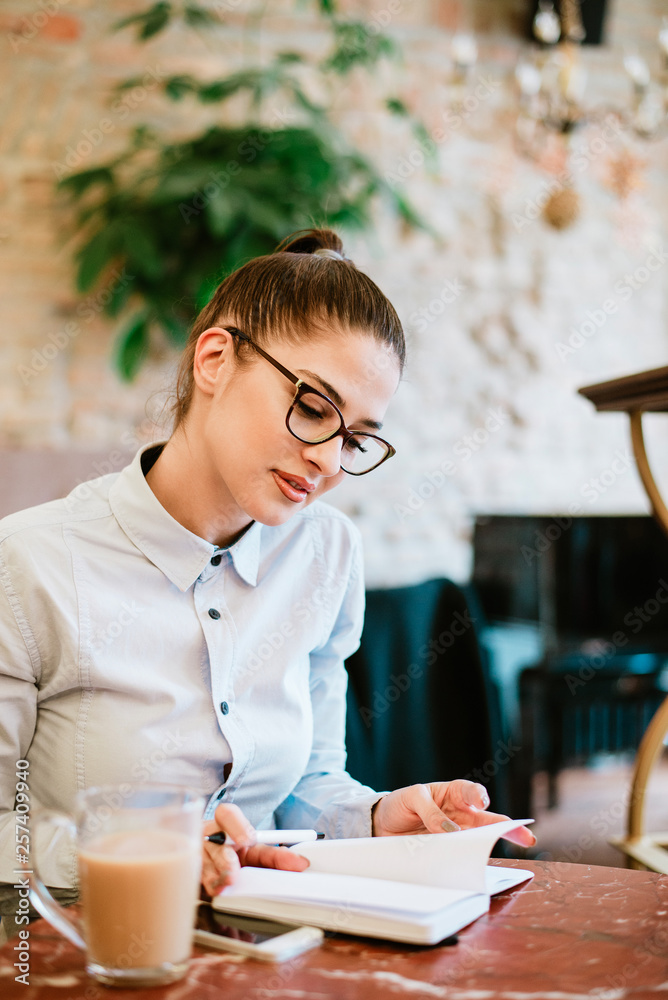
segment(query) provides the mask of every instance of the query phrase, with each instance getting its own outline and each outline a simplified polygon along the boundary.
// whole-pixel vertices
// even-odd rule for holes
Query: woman
[[[225,280],[195,323],[179,372],[173,433],[167,443],[143,448],[128,468],[79,487],[68,497],[7,518],[0,527],[0,733],[3,761],[1,882],[13,883],[14,763],[29,759],[32,804],[67,810],[81,787],[146,780],[187,784],[206,793],[205,834],[222,828],[238,846],[204,844],[202,880],[207,893],[219,892],[240,863],[299,869],[307,863],[285,849],[253,845],[253,827],[314,827],[332,837],[436,832],[496,821],[483,786],[462,780],[413,786],[380,796],[345,773],[345,660],[359,644],[363,610],[361,547],[357,531],[341,513],[318,501],[347,474],[364,475],[392,456],[393,449],[378,433],[402,372],[406,347],[397,314],[375,284],[343,256],[339,237],[329,231],[309,231],[268,256],[252,260]],[[51,850],[43,865],[45,879],[67,902],[76,896],[74,860],[66,851]],[[533,843],[530,831],[515,831],[518,843]]]

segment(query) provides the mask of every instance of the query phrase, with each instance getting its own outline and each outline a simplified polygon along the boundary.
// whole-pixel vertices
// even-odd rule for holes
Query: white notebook
[[[218,910],[313,925],[328,930],[420,944],[434,944],[455,933],[488,910],[490,895],[513,887],[533,877],[528,870],[486,865],[495,842],[506,833],[533,820],[510,820],[456,833],[324,841],[296,845],[292,850],[308,858],[311,866],[303,873],[244,867],[234,883],[211,901]]]

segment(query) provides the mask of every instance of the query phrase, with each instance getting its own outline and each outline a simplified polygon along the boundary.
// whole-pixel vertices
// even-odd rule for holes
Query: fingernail
[[[489,796],[486,791],[482,795],[482,804],[483,808],[488,808],[490,804],[490,800]]]
[[[441,824],[442,827],[445,832],[455,832],[461,829],[457,824],[453,822],[448,819],[444,819]]]

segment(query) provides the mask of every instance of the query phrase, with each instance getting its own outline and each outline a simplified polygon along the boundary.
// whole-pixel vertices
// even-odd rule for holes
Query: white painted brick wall
[[[617,199],[601,181],[609,149],[596,156],[576,180],[584,208],[579,221],[560,233],[538,219],[517,225],[550,177],[513,152],[510,77],[521,43],[508,26],[511,0],[489,4],[463,4],[469,22],[490,30],[480,35],[479,102],[459,126],[450,118],[435,174],[418,165],[399,184],[442,236],[438,244],[423,234],[407,233],[381,209],[371,236],[347,241],[350,254],[390,295],[406,325],[410,346],[409,369],[386,421],[387,435],[397,448],[398,456],[371,477],[347,481],[331,499],[354,516],[364,535],[369,585],[392,585],[444,574],[463,581],[470,571],[471,523],[476,512],[562,513],[578,502],[584,514],[639,512],[648,508],[634,468],[626,459],[629,433],[622,415],[599,415],[576,392],[577,386],[667,363],[668,347],[666,296],[668,270],[663,263],[631,292],[625,276],[644,266],[651,247],[668,247],[668,142],[632,145],[647,161],[644,190],[636,196],[648,219],[636,247],[623,238]],[[108,94],[113,81],[158,65],[173,73],[196,65],[213,74],[241,57],[209,43],[205,54],[178,50],[179,38],[137,50],[129,37],[108,35],[109,22],[134,8],[125,0],[100,6],[81,0],[71,0],[43,32],[13,51],[7,38],[39,8],[27,0],[5,3],[0,21],[6,57],[0,61],[4,127],[0,139],[0,446],[116,449],[129,431],[142,441],[156,433],[153,420],[175,359],[165,351],[155,358],[132,387],[120,385],[109,364],[111,326],[100,315],[83,322],[72,287],[71,241],[53,197],[54,163],[109,111]],[[406,94],[431,128],[444,127],[447,3],[433,21],[429,2],[404,3],[390,25],[406,47],[404,63],[382,69],[376,92],[389,85]],[[622,44],[633,41],[656,63],[653,44],[661,6],[651,0],[617,0],[611,12],[609,47],[583,52],[590,70],[590,100],[626,101],[628,86],[621,65]],[[374,88],[356,76],[335,97],[340,122],[389,176],[416,159],[416,140],[377,113]],[[254,45],[261,48],[319,40],[308,21],[294,22],[287,4]],[[163,105],[150,96],[125,119],[117,111],[113,131],[85,166],[121,147],[127,128],[143,120],[164,120]],[[617,308],[578,350],[561,359],[556,349],[612,299]],[[663,417],[649,418],[649,448],[668,493]],[[71,321],[79,324],[62,349],[53,350]],[[587,149],[595,132],[577,134],[573,141]],[[368,18],[383,6],[365,4]]]

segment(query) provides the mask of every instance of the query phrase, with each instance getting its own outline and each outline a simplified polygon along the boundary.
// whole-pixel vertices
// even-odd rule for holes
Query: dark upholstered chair
[[[487,785],[495,812],[509,810],[509,754],[503,735],[496,688],[490,679],[487,662],[475,632],[482,622],[472,594],[449,580],[437,579],[414,586],[368,592],[365,624],[360,648],[347,662],[349,677],[347,735],[348,769],[354,777],[382,791],[417,782],[467,777]]]

